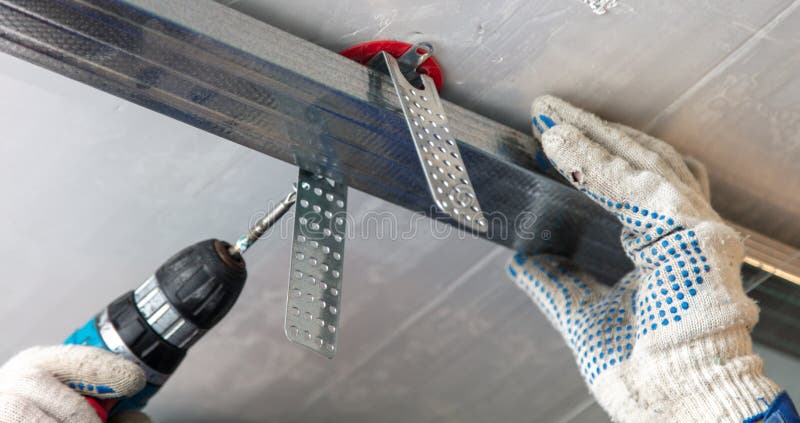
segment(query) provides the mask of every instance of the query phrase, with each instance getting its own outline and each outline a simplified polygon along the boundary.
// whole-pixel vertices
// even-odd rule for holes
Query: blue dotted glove
[[[781,390],[763,374],[763,362],[752,350],[750,331],[757,321],[758,307],[743,293],[740,274],[743,246],[738,234],[725,225],[709,204],[708,183],[703,166],[694,161],[687,162],[668,144],[630,128],[602,120],[559,99],[547,96],[536,99],[532,107],[534,131],[551,163],[573,185],[623,222],[621,244],[636,268],[611,287],[602,285],[560,256],[515,257],[509,262],[508,274],[531,297],[571,347],[588,386],[601,405],[616,421],[721,421],[740,422],[761,415]]]
[[[144,371],[136,364],[122,357],[96,347],[73,345],[60,345],[47,347],[33,347],[18,353],[0,368],[0,423],[30,422],[99,423],[100,419],[96,411],[83,396],[89,396],[99,399],[115,399],[133,395],[144,387],[146,382]],[[141,413],[125,413],[108,420],[115,423],[146,423],[150,420]]]

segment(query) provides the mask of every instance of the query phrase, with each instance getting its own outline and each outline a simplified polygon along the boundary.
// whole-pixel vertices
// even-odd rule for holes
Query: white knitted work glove
[[[33,347],[19,353],[0,368],[0,423],[21,422],[101,422],[95,410],[82,395],[103,399],[119,398],[135,394],[145,386],[145,376],[143,370],[135,364],[110,352],[95,347],[72,345],[62,345],[47,347]],[[146,422],[150,420],[139,413],[125,413],[120,415],[120,421],[116,416],[109,422]]]
[[[513,280],[532,298],[571,347],[588,386],[600,404],[617,422],[694,421],[740,422],[764,412],[781,389],[763,375],[763,362],[752,350],[750,331],[757,322],[758,308],[743,292],[740,273],[744,247],[738,234],[725,225],[709,204],[707,178],[703,166],[693,161],[688,166],[670,145],[630,128],[602,120],[559,99],[548,96],[537,98],[532,107],[534,130],[552,164],[573,185],[623,222],[622,246],[636,268],[611,287],[602,285],[561,257],[547,256],[528,257],[517,255],[509,263],[508,271]]]

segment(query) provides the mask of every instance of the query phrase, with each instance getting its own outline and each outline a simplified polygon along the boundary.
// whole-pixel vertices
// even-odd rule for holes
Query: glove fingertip
[[[545,154],[553,166],[563,174],[564,170],[562,167],[575,161],[575,159],[580,159],[580,156],[576,157],[576,147],[583,135],[578,129],[568,124],[563,124],[557,126],[546,132],[542,139],[542,146]]]
[[[534,116],[538,116],[542,114],[553,117],[560,117],[557,111],[564,108],[572,107],[569,103],[553,95],[546,94],[536,97],[533,101],[531,107],[531,114]]]
[[[37,367],[45,369],[71,388],[79,393],[99,398],[117,398],[130,396],[140,391],[146,384],[146,375],[140,366],[133,362],[109,351],[94,347],[79,345],[64,345],[60,346],[48,347],[48,357],[42,359]]]
[[[96,394],[94,396],[102,397],[106,394],[110,397],[130,396],[138,392],[146,386],[146,376],[144,371],[140,366],[133,362],[110,352],[98,349],[96,355],[104,357],[98,360],[98,371],[92,377],[97,384]],[[102,392],[104,387],[107,392]]]
[[[535,136],[540,139],[547,130],[563,122],[563,119],[559,110],[570,106],[566,102],[556,97],[549,95],[543,95],[533,100],[531,107],[531,114],[533,127]]]

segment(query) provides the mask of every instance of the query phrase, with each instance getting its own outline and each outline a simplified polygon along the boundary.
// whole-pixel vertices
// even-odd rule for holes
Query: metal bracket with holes
[[[488,225],[475,194],[455,139],[448,126],[448,121],[432,79],[426,75],[416,73],[415,68],[432,54],[432,45],[425,43],[420,43],[410,48],[399,60],[384,52],[379,53],[367,65],[389,74],[399,98],[406,121],[431,194],[438,207],[462,226],[483,233],[487,232]],[[415,87],[412,82],[420,81],[420,87]],[[413,78],[411,83],[408,78]]]
[[[285,332],[290,341],[300,344],[329,358],[335,355],[340,309],[346,228],[347,186],[326,177],[301,169],[298,178],[297,199],[285,323]]]

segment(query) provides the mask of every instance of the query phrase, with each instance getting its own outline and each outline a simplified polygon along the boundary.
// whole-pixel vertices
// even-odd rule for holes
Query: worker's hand
[[[145,376],[143,370],[135,364],[110,352],[89,346],[64,345],[58,346],[30,348],[19,353],[0,368],[0,422],[100,422],[96,411],[83,396],[90,396],[100,399],[120,398],[133,395],[145,386]],[[128,422],[148,422],[141,419],[143,414],[121,416]]]
[[[532,107],[534,129],[550,162],[570,183],[623,222],[621,244],[636,268],[611,287],[602,285],[563,258],[551,256],[513,257],[507,270],[512,278],[536,303],[566,339],[593,394],[614,420],[627,422],[680,421],[740,422],[763,413],[781,389],[763,375],[762,361],[752,350],[750,332],[757,320],[758,308],[743,292],[740,274],[744,246],[738,234],[725,224],[709,205],[708,183],[704,168],[696,162],[687,163],[666,143],[625,126],[604,121],[555,97],[538,97]]]

